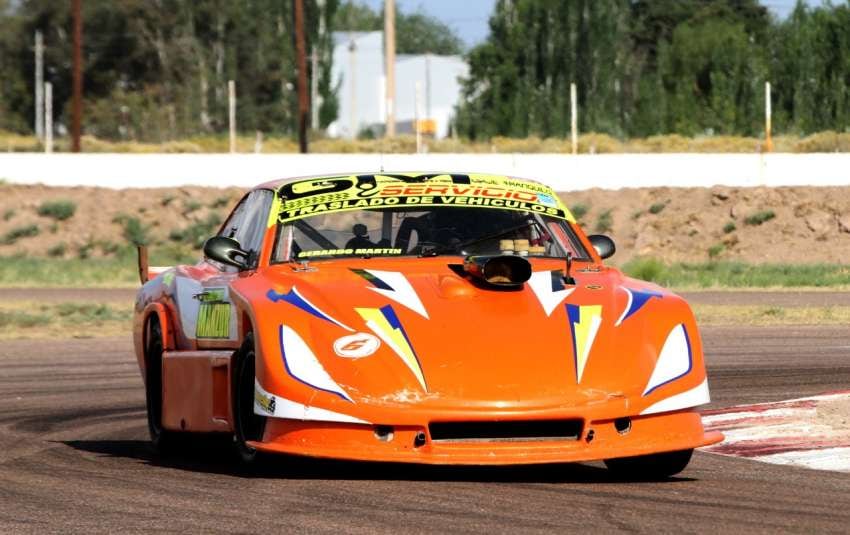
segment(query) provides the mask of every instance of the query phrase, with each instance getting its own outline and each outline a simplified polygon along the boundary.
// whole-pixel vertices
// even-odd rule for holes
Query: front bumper
[[[268,418],[263,441],[248,444],[262,452],[293,454],[336,459],[434,464],[506,465],[591,461],[697,448],[719,442],[724,438],[720,432],[704,432],[699,413],[692,409],[667,413],[632,417],[628,432],[618,432],[613,419],[585,420],[581,436],[576,440],[496,441],[445,442],[432,440],[427,424],[392,426],[392,439],[378,435],[374,425],[311,421],[279,418]]]

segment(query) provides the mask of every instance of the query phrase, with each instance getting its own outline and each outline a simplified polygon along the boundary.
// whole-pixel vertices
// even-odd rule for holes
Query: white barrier
[[[560,191],[573,191],[593,188],[616,189],[630,187],[709,187],[715,185],[737,186],[850,185],[850,154],[606,154],[600,155],[518,154],[252,154],[63,154],[0,153],[0,178],[13,183],[42,184],[54,186],[97,186],[115,188],[138,187],[170,187],[185,185],[250,187],[263,181],[292,176],[388,171],[425,171],[479,172],[510,175],[538,180]]]

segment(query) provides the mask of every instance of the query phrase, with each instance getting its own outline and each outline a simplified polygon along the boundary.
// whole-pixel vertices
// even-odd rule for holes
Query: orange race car
[[[721,441],[722,434],[705,432],[695,407],[710,401],[701,342],[693,314],[684,300],[656,285],[629,278],[601,262],[614,253],[614,243],[604,235],[586,236],[552,189],[533,181],[482,174],[380,174],[295,178],[259,185],[241,200],[218,233],[204,244],[205,259],[193,266],[149,268],[140,254],[141,288],[135,306],[134,337],[136,354],[145,382],[150,435],[161,450],[186,433],[232,433],[240,458],[249,463],[263,452],[359,460],[451,464],[516,464],[604,460],[610,469],[636,477],[665,477],[685,469],[694,448]]]

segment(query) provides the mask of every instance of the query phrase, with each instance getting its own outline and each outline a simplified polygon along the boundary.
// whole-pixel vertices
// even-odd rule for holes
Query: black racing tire
[[[255,373],[255,348],[252,334],[248,334],[241,348],[235,353],[232,371],[232,407],[235,451],[238,459],[245,465],[257,465],[261,458],[260,452],[248,445],[248,441],[261,441],[265,430],[266,418],[254,413]]]
[[[157,316],[153,315],[147,322],[145,334],[145,356],[146,376],[145,383],[147,418],[148,427],[151,443],[155,452],[159,454],[166,454],[173,451],[178,441],[179,433],[163,429],[162,424],[163,394],[162,381],[162,363],[163,345],[162,330]]]
[[[679,473],[685,469],[689,463],[693,453],[692,449],[630,457],[609,459],[604,461],[608,469],[616,476],[632,480],[663,480]]]

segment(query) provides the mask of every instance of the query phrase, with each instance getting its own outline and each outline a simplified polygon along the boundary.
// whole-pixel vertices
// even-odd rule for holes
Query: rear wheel
[[[249,334],[242,347],[234,356],[234,363],[232,376],[233,382],[232,392],[234,425],[234,440],[236,452],[240,460],[247,464],[255,463],[258,459],[258,451],[246,443],[250,441],[258,441],[262,440],[265,429],[266,418],[254,413],[255,371],[255,353],[253,336]]]
[[[631,457],[608,459],[604,461],[609,470],[616,475],[629,479],[650,480],[664,479],[679,473],[686,468],[693,454],[693,449]]]
[[[162,427],[163,389],[162,388],[162,358],[163,350],[162,331],[158,317],[154,315],[147,323],[146,332],[146,347],[145,351],[146,371],[145,386],[148,428],[153,448],[158,453],[166,453],[175,446],[177,433],[166,430]]]

